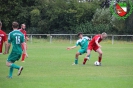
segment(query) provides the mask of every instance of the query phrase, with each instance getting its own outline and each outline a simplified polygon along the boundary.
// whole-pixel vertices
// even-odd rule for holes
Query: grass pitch
[[[19,62],[21,61],[15,62],[16,64],[24,66],[24,70],[23,70],[21,75],[17,77],[17,71],[15,68],[13,75],[13,79],[7,79],[6,77],[8,74],[9,68],[5,66],[5,62],[8,56],[9,55],[0,55],[0,88],[133,88],[133,43],[131,42],[119,42],[116,44],[112,45],[106,41],[101,43],[103,52],[103,55],[102,66],[94,66],[94,62],[97,60],[98,54],[93,51],[91,54],[91,60],[87,62],[85,66],[82,65],[83,57],[84,59],[85,54],[79,57],[79,64],[74,66],[71,65],[74,61],[75,54],[79,48],[79,47],[75,49],[69,51],[65,49],[69,46],[72,46],[76,43],[70,44],[69,45],[69,41],[62,40],[60,41],[55,41],[50,44],[48,41],[44,40],[33,40],[33,42],[32,43],[28,42],[28,52],[29,58],[27,58],[25,63]]]

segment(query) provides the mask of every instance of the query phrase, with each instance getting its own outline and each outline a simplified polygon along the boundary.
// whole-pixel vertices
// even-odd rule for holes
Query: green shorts
[[[81,49],[78,51],[80,54],[81,55],[85,53],[87,53],[87,49]],[[90,56],[91,55],[87,56],[90,57]]]
[[[9,56],[8,57],[7,61],[10,62],[14,63],[16,61],[20,59],[21,56],[22,55],[17,53],[11,52]]]
[[[81,55],[85,53],[87,53],[87,49],[81,49],[78,51],[80,54]]]

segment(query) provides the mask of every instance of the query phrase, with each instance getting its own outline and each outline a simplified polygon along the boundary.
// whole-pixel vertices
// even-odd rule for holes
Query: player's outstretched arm
[[[70,50],[76,48],[78,46],[71,46],[73,47],[68,47],[67,50]]]

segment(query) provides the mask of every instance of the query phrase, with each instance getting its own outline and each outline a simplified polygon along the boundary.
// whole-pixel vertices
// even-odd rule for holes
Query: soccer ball
[[[97,61],[95,61],[94,64],[95,66],[99,66],[101,64]]]

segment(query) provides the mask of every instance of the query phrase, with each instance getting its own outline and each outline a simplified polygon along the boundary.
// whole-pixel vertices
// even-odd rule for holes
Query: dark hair
[[[12,27],[15,28],[19,28],[19,26],[18,22],[13,21],[15,22],[12,23]]]
[[[78,36],[84,33],[80,32],[76,35]]]
[[[2,26],[2,22],[0,20],[0,26]]]

